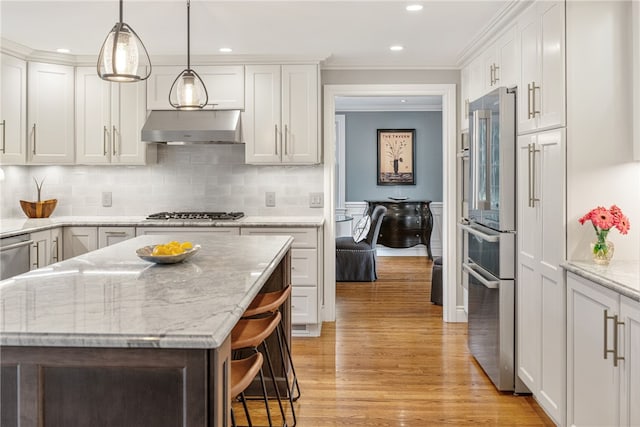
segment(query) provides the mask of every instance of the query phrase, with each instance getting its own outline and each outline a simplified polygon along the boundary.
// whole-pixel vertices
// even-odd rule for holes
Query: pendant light
[[[151,73],[151,65],[148,53],[143,43],[133,29],[127,24],[123,22],[123,0],[119,0],[119,20],[107,36],[101,48],[98,59],[97,65],[97,69],[99,77],[104,80],[116,82],[135,82],[147,79]]]
[[[174,81],[171,87],[169,95],[169,101],[172,107],[181,110],[194,110],[201,109],[208,104],[208,94],[204,83],[200,77],[190,66],[190,0],[187,0],[187,68],[180,73]]]

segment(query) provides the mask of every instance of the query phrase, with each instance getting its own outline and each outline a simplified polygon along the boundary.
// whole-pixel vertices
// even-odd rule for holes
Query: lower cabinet
[[[73,227],[65,227],[63,233],[63,239],[64,259],[68,259],[98,249],[98,227]]]
[[[241,227],[241,235],[291,235],[294,239],[291,252],[291,269],[292,293],[291,301],[292,319],[292,331],[293,335],[319,336],[321,325],[320,313],[323,293],[322,263],[322,228],[310,227],[288,228]]]
[[[31,253],[30,257],[31,263],[31,270],[37,269],[62,260],[60,256],[62,252],[62,229],[60,227],[52,229],[36,232],[30,234],[33,243],[31,247]]]
[[[640,425],[640,322],[640,302],[632,300],[572,273],[567,273],[567,425],[576,426],[636,426]]]

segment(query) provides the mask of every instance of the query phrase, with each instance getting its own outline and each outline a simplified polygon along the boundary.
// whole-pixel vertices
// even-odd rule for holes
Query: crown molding
[[[535,0],[511,0],[510,3],[506,4],[498,13],[474,38],[458,56],[458,60],[455,68],[462,69],[472,61],[480,52],[484,48],[496,39],[505,28],[507,26],[513,23],[514,19],[531,6]]]
[[[323,72],[324,70],[333,71],[347,71],[351,70],[356,71],[377,71],[375,70],[384,71],[409,71],[413,70],[420,71],[459,71],[460,67],[456,64],[451,65],[429,66],[406,66],[400,67],[396,65],[366,64],[351,65],[347,64],[338,64],[340,63],[333,64],[324,62],[320,62],[320,68]]]

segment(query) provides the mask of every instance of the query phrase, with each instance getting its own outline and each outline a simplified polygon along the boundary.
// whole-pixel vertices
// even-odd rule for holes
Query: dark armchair
[[[383,218],[387,209],[383,206],[379,205],[375,207],[371,216],[371,226],[366,238],[358,243],[354,242],[353,237],[340,237],[336,239],[336,281],[374,281],[377,279],[376,266],[376,253],[375,249],[379,233]]]

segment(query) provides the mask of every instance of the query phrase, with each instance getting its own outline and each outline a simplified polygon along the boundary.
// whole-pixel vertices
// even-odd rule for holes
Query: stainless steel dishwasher
[[[29,234],[0,239],[0,281],[29,271],[30,269],[30,245],[34,242],[30,238]]]

